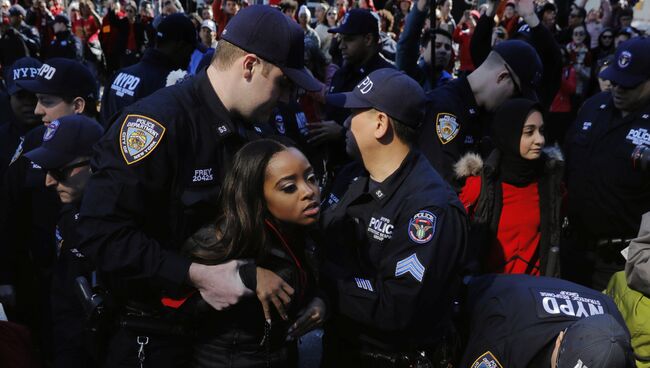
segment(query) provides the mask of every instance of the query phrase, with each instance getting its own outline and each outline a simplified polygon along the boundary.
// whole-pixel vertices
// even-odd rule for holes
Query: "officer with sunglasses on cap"
[[[630,334],[622,317],[612,299],[600,292],[561,279],[523,275],[487,275],[473,278],[468,282],[467,311],[469,318],[469,338],[460,367],[483,368],[635,368],[634,354],[630,344]]]
[[[78,224],[80,203],[88,180],[91,174],[90,165],[90,158],[92,154],[92,147],[105,132],[100,124],[87,116],[74,114],[65,116],[51,122],[47,127],[43,136],[43,143],[37,148],[25,153],[25,157],[40,166],[45,173],[45,185],[55,190],[62,205],[56,230],[57,252],[57,259],[54,265],[51,288],[49,292],[51,296],[51,313],[53,334],[54,366],[69,367],[90,367],[94,362],[84,344],[84,309],[75,292],[75,279],[79,276],[88,276],[91,270],[91,266],[77,249],[78,241]]]

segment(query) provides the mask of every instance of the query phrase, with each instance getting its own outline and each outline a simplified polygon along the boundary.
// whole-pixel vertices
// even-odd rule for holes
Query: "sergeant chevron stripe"
[[[420,282],[422,282],[423,276],[425,271],[425,267],[421,263],[417,257],[416,253],[414,253],[406,258],[398,262],[396,266],[395,276],[398,277],[407,273],[410,273],[414,278]]]

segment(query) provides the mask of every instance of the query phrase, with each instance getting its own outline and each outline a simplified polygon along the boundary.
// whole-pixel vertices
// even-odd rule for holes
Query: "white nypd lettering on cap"
[[[618,66],[623,69],[629,66],[630,63],[632,58],[632,54],[631,53],[627,51],[623,51],[620,55],[617,62]]]
[[[650,133],[646,130],[648,129],[640,128],[638,129],[632,129],[627,133],[626,139],[630,141],[635,145],[646,145],[650,146]]]
[[[197,169],[194,171],[193,182],[203,182],[212,181],[213,179],[212,168],[209,168],[205,169]]]
[[[362,94],[366,94],[371,91],[374,85],[373,81],[367,76],[364,80],[357,85],[357,87]]]
[[[374,290],[370,281],[366,279],[359,278],[355,278],[355,281],[357,285],[357,287],[365,290],[373,292]]]
[[[370,235],[376,240],[381,241],[392,238],[393,231],[394,227],[391,223],[390,219],[383,217],[376,218],[371,216],[367,230]]]
[[[111,85],[111,89],[115,91],[116,96],[121,97],[125,95],[134,96],[135,91],[140,82],[140,78],[126,73],[120,72],[116,77]]]
[[[343,19],[341,24],[343,25],[347,23],[349,18],[349,12],[346,12],[344,15]]]
[[[18,68],[13,70],[13,80],[17,80],[25,78],[33,78],[38,74],[39,70],[38,68],[30,67],[26,67],[24,68]]]
[[[592,125],[592,123],[590,122],[583,122],[582,129],[583,131],[587,131],[587,130],[591,129]]]
[[[51,140],[54,136],[60,124],[58,120],[54,120],[49,124],[48,125],[45,132],[43,136],[43,141],[47,141]]]
[[[559,316],[561,315],[582,318],[597,315],[601,315],[605,313],[603,305],[600,300],[581,295],[579,293],[559,290],[559,291],[543,291],[537,291],[539,297],[537,299],[541,304],[544,315],[540,315],[540,317]]]
[[[51,80],[51,79],[55,74],[57,69],[47,64],[43,64],[40,68],[38,72],[38,76],[42,77],[47,80]]]
[[[425,268],[419,260],[415,252],[408,257],[400,261],[396,264],[395,276],[398,277],[407,274],[411,274],[417,281],[422,282],[423,276],[424,276]]]
[[[578,359],[578,360],[575,366],[573,367],[576,368],[589,368],[580,360],[582,359]]]

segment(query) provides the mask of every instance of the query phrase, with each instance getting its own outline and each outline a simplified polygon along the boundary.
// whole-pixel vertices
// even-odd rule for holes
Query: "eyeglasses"
[[[326,16],[335,16],[338,14],[334,12],[330,12],[326,14],[328,15]]]
[[[76,168],[85,166],[89,164],[91,160],[86,160],[70,165],[57,169],[50,169],[46,170],[47,174],[48,174],[58,182],[63,182],[68,179],[70,174],[72,170]]]
[[[512,70],[506,62],[504,65],[506,69],[510,75],[510,79],[511,79],[515,88],[515,92],[517,96],[521,95],[521,89],[519,85],[516,80],[517,76],[516,75]]]

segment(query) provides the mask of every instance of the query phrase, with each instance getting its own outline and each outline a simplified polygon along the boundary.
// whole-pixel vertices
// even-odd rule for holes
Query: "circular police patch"
[[[61,123],[57,120],[53,120],[47,127],[45,132],[43,136],[43,141],[48,141],[52,139],[56,132],[60,124]]]
[[[624,68],[628,67],[631,61],[632,55],[631,53],[627,51],[623,51],[620,55],[617,62],[620,68]]]
[[[416,214],[413,217],[409,222],[408,230],[408,234],[411,240],[419,244],[423,244],[428,242],[434,237],[437,219],[436,215],[428,211],[421,211]]]

